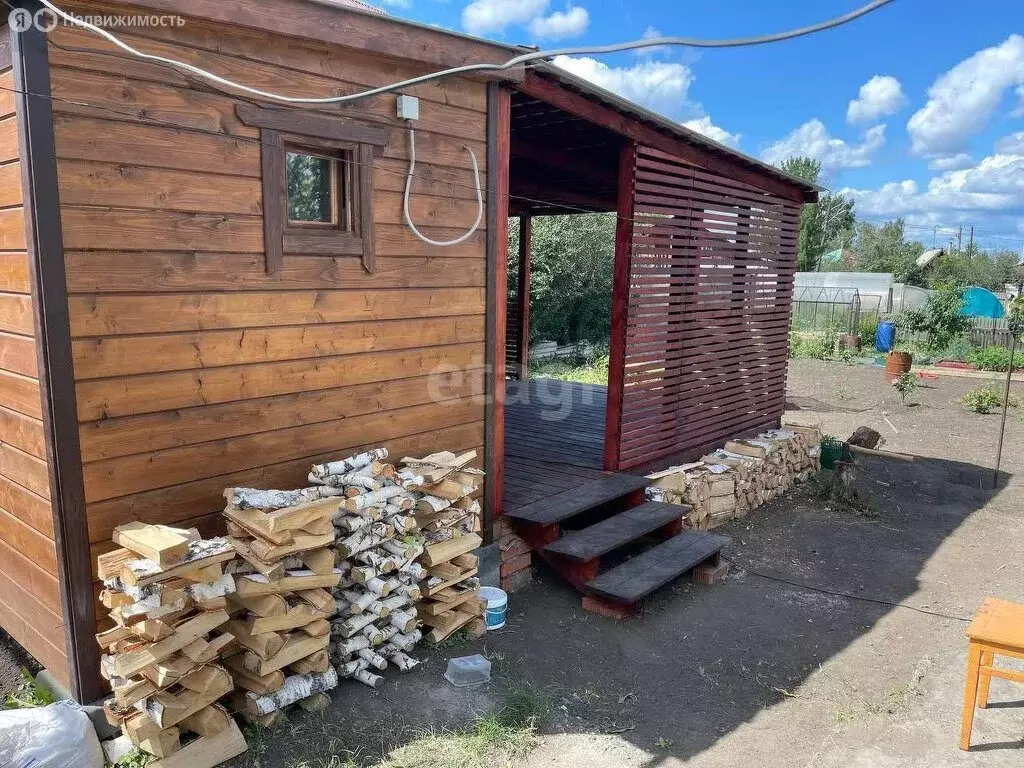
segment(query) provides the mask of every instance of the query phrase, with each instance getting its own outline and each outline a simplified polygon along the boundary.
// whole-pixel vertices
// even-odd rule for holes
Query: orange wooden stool
[[[1019,658],[1024,658],[1024,606],[995,598],[986,598],[965,634],[970,638],[960,748],[967,751],[970,746],[975,707],[987,708],[990,684],[993,677],[1024,683],[1024,673],[993,667],[995,655]]]

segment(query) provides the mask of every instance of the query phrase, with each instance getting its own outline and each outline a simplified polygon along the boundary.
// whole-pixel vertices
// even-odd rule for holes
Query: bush
[[[875,342],[876,337],[880,320],[879,315],[867,315],[861,316],[857,331],[862,340],[862,344],[866,347],[873,347]]]
[[[960,402],[976,413],[986,414],[1003,406],[1003,394],[989,386],[969,391],[962,396]],[[1009,407],[1019,407],[1019,402],[1016,397],[1010,395],[1008,402]]]
[[[800,348],[802,357],[806,357],[819,360],[827,360],[830,356],[834,348],[829,346],[825,338],[821,336],[814,336],[803,340]]]
[[[971,355],[977,350],[974,345],[967,337],[962,337],[952,341],[941,353],[940,357],[944,359],[965,362],[969,362]]]
[[[791,331],[789,335],[789,357],[794,358],[801,357],[802,353],[803,341],[801,336],[797,333]]]
[[[893,382],[893,386],[900,396],[902,404],[906,405],[906,398],[917,388],[918,384],[916,375],[911,372],[904,372]]]
[[[995,346],[990,346],[979,349],[973,349],[967,356],[967,361],[981,370],[1003,372],[1007,371],[1010,363],[1010,350],[1003,347]]]

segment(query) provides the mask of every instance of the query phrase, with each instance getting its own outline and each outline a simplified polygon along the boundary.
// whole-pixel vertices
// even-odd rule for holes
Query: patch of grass
[[[556,360],[540,362],[531,366],[530,376],[534,378],[546,378],[588,384],[606,385],[608,381],[609,357],[603,354],[592,361],[579,360],[575,361]]]
[[[537,743],[535,729],[537,724],[550,710],[551,703],[547,695],[528,684],[520,684],[510,689],[501,708],[495,713],[478,718],[472,727],[465,731],[431,730],[422,733],[415,739],[393,751],[377,768],[510,768],[527,756]]]
[[[18,709],[42,707],[54,703],[53,694],[47,689],[36,682],[31,672],[26,668],[21,668],[21,681],[15,693],[8,695],[4,702],[4,709]]]
[[[359,768],[358,764],[351,757],[343,757],[339,755],[331,755],[326,757],[309,760],[303,760],[291,763],[288,768]]]

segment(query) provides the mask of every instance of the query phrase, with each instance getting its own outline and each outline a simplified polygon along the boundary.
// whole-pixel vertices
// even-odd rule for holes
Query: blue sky
[[[1024,247],[1024,3],[1019,0],[896,0],[888,6],[842,28],[782,43],[732,50],[669,49],[594,58],[578,57],[558,62],[573,71],[750,154],[775,163],[790,154],[809,154],[823,161],[826,185],[854,197],[861,217],[882,220],[902,214],[910,222],[912,234],[930,244],[937,225],[941,244],[958,225],[974,225],[984,246]],[[408,0],[376,0],[396,15],[508,42],[552,48],[615,42],[657,34],[712,38],[754,35],[797,27],[839,15],[860,5],[862,0],[719,0],[713,3],[678,0]]]

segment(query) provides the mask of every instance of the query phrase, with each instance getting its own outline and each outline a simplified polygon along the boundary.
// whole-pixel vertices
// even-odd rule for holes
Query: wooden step
[[[516,509],[507,511],[504,516],[513,522],[535,525],[549,525],[561,522],[576,515],[646,487],[651,482],[644,477],[626,474],[609,474],[609,475]]]
[[[587,528],[567,534],[545,547],[544,552],[580,562],[592,561],[613,550],[680,519],[688,512],[687,507],[656,502],[647,502]]]
[[[731,541],[728,537],[711,533],[687,531],[668,540],[640,555],[586,583],[587,590],[602,597],[621,603],[634,603],[675,578],[714,556]]]

